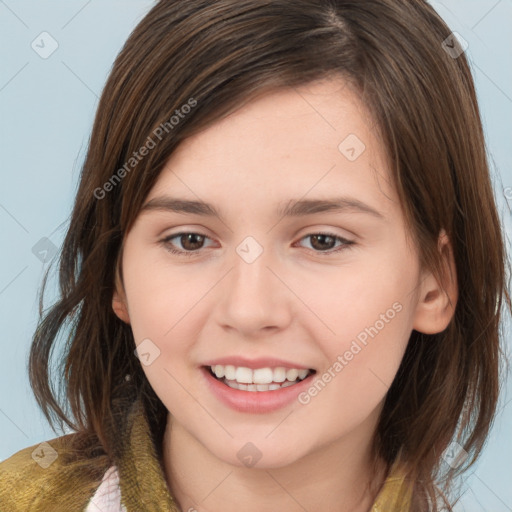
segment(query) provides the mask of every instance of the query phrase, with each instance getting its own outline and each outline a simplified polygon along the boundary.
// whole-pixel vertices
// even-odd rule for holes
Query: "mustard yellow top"
[[[0,512],[94,512],[103,510],[110,512],[181,512],[179,507],[169,491],[161,463],[157,456],[153,439],[151,435],[148,422],[142,410],[141,404],[136,402],[130,414],[126,432],[127,441],[125,453],[117,466],[118,482],[118,504],[108,502],[106,509],[100,509],[100,503],[90,499],[96,496],[103,478],[111,467],[105,455],[90,459],[86,467],[66,459],[66,447],[74,434],[58,437],[47,442],[22,449],[0,464]],[[404,478],[395,470],[391,470],[370,512],[409,512],[410,490],[404,485]],[[399,503],[398,493],[402,487],[406,491],[405,498]]]

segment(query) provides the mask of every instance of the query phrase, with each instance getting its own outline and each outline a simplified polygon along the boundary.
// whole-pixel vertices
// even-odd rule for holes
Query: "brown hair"
[[[392,175],[409,228],[421,254],[422,264],[440,276],[441,266],[437,242],[443,228],[451,240],[457,272],[458,300],[452,321],[444,332],[430,336],[413,331],[402,364],[388,392],[375,438],[375,452],[388,466],[401,459],[414,486],[414,510],[438,510],[435,481],[444,482],[446,491],[454,476],[467,469],[480,454],[495,413],[500,383],[500,317],[504,302],[511,307],[506,287],[505,251],[491,184],[480,116],[471,72],[465,55],[452,56],[441,45],[452,32],[426,1],[394,0],[160,0],[133,31],[116,60],[100,100],[70,222],[60,259],[60,299],[43,315],[41,292],[41,319],[33,340],[29,363],[30,380],[35,396],[50,424],[57,421],[94,438],[112,461],[120,454],[116,444],[129,403],[141,397],[155,433],[162,434],[167,411],[150,386],[134,353],[135,345],[130,326],[119,320],[112,311],[112,299],[123,240],[168,158],[183,139],[221,118],[254,96],[282,87],[292,87],[330,76],[340,76],[349,82],[373,115],[382,141],[388,152]],[[62,404],[50,384],[50,352],[64,327],[69,327],[59,384],[67,384]],[[443,465],[441,454],[454,438],[470,454],[466,462],[455,469]],[[156,145],[141,158],[141,150],[150,140]]]

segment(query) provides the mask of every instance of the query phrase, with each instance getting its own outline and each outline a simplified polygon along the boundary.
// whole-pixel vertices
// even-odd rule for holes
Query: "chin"
[[[254,436],[251,437],[236,437],[226,442],[216,443],[212,445],[208,443],[203,444],[218,459],[226,463],[240,468],[255,469],[273,469],[285,467],[295,463],[307,454],[302,451],[298,453],[297,446],[302,444],[288,437],[287,445],[283,443],[283,439],[270,440],[264,436],[268,434],[268,431],[260,437]]]

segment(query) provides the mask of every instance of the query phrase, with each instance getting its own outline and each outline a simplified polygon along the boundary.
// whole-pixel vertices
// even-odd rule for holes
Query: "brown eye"
[[[160,241],[168,251],[174,254],[189,256],[195,256],[204,246],[204,241],[210,238],[200,233],[192,232],[181,232],[169,236]],[[172,242],[176,239],[179,242]],[[179,248],[176,248],[177,244]]]
[[[335,238],[331,236],[322,234],[317,235],[310,235],[311,243],[312,247],[319,250],[328,250],[334,248]]]
[[[185,250],[196,250],[200,248],[204,242],[205,237],[197,233],[189,233],[185,234],[181,234],[179,239],[182,245]]]
[[[319,253],[324,253],[327,255],[335,253],[348,248],[356,242],[351,241],[336,235],[328,233],[316,233],[314,234],[310,234],[302,238],[301,240],[311,239],[310,246],[313,251]],[[341,242],[337,247],[336,244],[337,241]]]

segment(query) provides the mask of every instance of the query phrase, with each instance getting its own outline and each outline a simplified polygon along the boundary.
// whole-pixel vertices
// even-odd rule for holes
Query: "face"
[[[340,79],[330,79],[296,89],[285,89],[259,96],[235,112],[184,141],[168,161],[126,238],[122,261],[124,285],[114,296],[114,310],[131,325],[146,377],[170,413],[173,421],[218,459],[240,466],[245,454],[261,456],[259,467],[281,467],[347,440],[372,434],[386,393],[395,376],[413,328],[420,328],[422,300],[428,280],[420,269],[418,253],[411,243],[396,192],[392,185],[384,149],[358,96]],[[212,377],[209,368],[215,365],[220,378]],[[242,386],[258,381],[250,391]],[[281,388],[284,375],[289,384]]]

